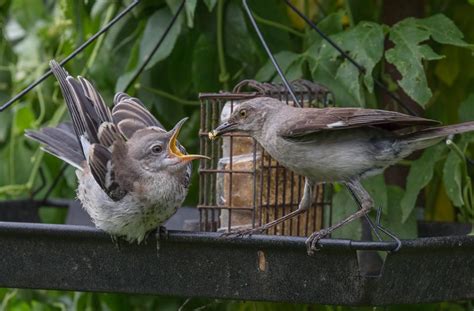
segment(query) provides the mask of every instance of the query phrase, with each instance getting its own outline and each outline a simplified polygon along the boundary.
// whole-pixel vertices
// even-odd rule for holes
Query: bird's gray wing
[[[88,153],[88,157],[87,162],[89,166],[90,170],[96,181],[103,190],[112,200],[117,201],[123,198],[131,189],[130,185],[129,185],[119,178],[120,170],[126,171],[126,168],[120,160],[126,156],[125,141],[114,124],[109,122],[102,124],[98,132],[98,138],[101,143],[92,144]],[[111,150],[115,151],[113,154]]]
[[[120,92],[115,95],[114,102],[114,107],[112,111],[113,119],[119,130],[126,138],[130,138],[136,131],[148,127],[156,127],[164,129],[160,122],[153,116],[137,98],[131,97],[124,93]]]
[[[125,184],[120,182],[116,177],[116,171],[118,168],[114,163],[112,151],[117,144],[125,145],[125,140],[114,123],[112,113],[99,93],[88,80],[80,76],[76,79],[69,75],[58,63],[53,60],[50,63],[53,73],[59,82],[62,93],[71,116],[73,129],[77,136],[77,143],[78,151],[82,151],[84,157],[94,178],[98,184],[109,197],[114,200],[120,200],[127,193],[129,188]]]
[[[323,131],[341,130],[362,127],[377,127],[389,130],[395,130],[413,126],[430,126],[439,124],[438,121],[408,115],[391,111],[373,109],[351,108],[327,108],[323,109],[309,108],[294,108],[293,114],[287,116],[281,124],[280,129],[278,134],[285,138],[295,138]]]

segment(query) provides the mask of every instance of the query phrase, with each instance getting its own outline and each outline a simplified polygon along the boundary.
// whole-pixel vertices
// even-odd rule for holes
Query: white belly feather
[[[172,216],[181,205],[186,196],[187,190],[182,184],[169,182],[169,179],[157,178],[147,185],[143,192],[147,194],[145,198],[135,195],[127,194],[124,198],[119,201],[113,201],[99,186],[91,175],[80,171],[75,171],[80,182],[78,188],[77,195],[83,207],[90,216],[96,227],[114,236],[118,236],[122,237],[129,242],[142,242],[150,231],[155,229]]]

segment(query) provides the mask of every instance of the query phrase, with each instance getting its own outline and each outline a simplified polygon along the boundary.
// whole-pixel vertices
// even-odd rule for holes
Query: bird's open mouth
[[[210,159],[209,157],[201,155],[195,154],[184,154],[180,149],[177,144],[177,138],[178,136],[182,126],[188,118],[184,118],[176,124],[172,131],[172,135],[168,144],[168,152],[169,154],[174,156],[180,160],[180,162],[187,162],[196,159]]]
[[[216,139],[219,136],[225,133],[233,131],[236,125],[235,123],[225,122],[210,132],[208,134],[209,139],[212,140]]]

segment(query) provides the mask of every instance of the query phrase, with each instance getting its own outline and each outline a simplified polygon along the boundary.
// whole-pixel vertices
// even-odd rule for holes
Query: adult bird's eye
[[[248,112],[244,109],[241,109],[239,112],[240,117],[244,117],[242,118],[246,117],[247,113]]]
[[[151,151],[156,154],[158,154],[162,152],[162,146],[158,145],[154,145],[153,147],[152,145]]]

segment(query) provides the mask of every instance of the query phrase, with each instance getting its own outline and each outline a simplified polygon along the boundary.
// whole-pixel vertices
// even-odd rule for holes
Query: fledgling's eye
[[[151,149],[152,153],[157,154],[161,153],[162,151],[162,146],[158,145],[153,145]]]
[[[240,117],[245,118],[247,115],[247,111],[245,109],[241,109],[239,112]]]

